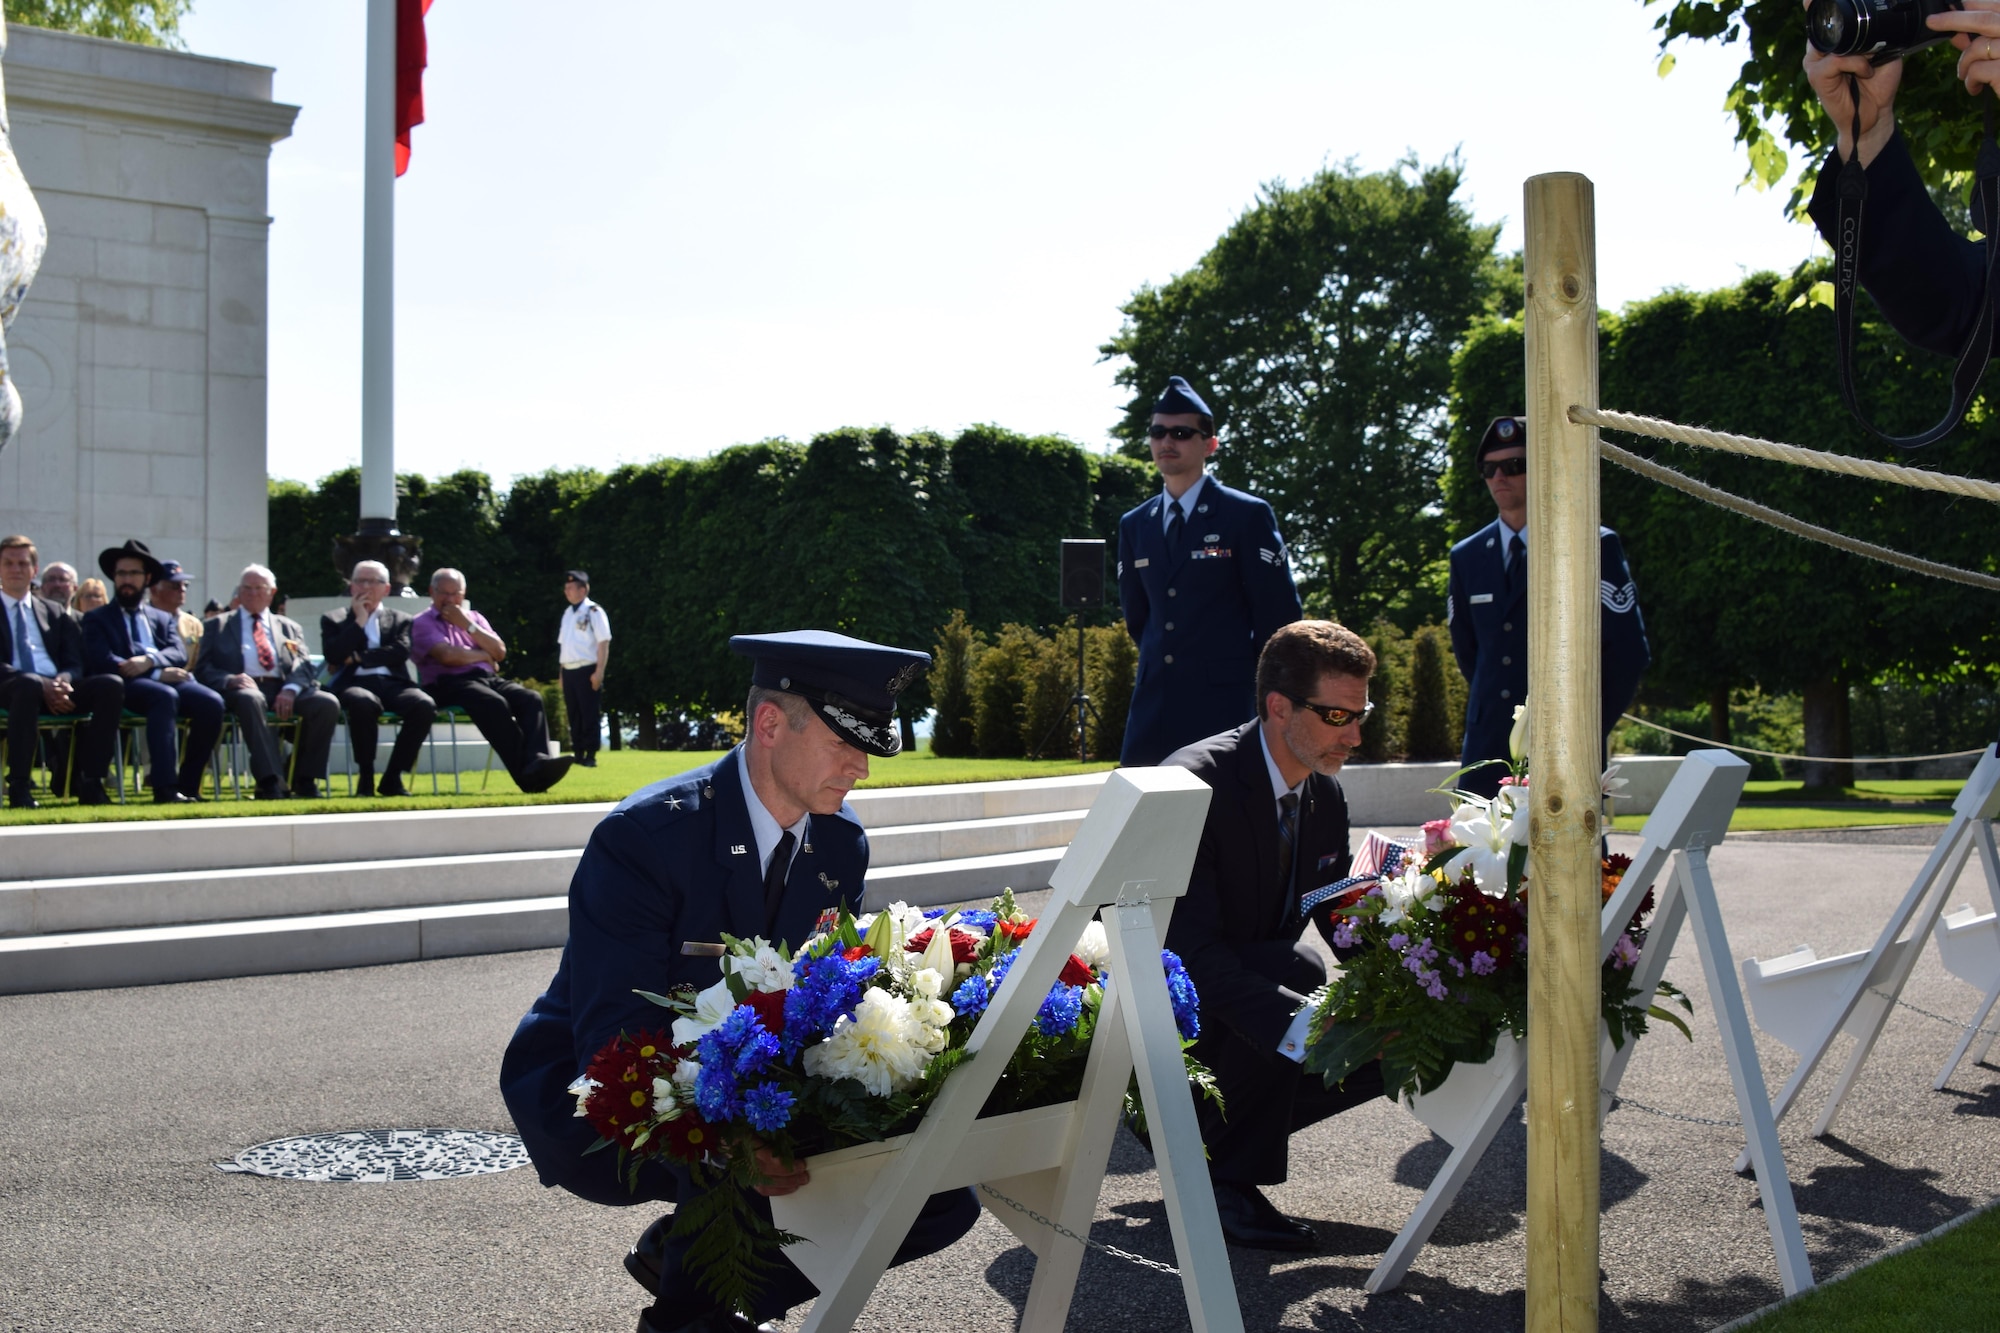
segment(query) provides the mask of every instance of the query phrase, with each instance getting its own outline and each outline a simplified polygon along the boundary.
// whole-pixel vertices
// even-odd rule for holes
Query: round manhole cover
[[[246,1149],[231,1160],[214,1164],[221,1170],[321,1183],[377,1183],[437,1180],[503,1172],[526,1165],[529,1160],[520,1137],[509,1134],[451,1129],[389,1129],[333,1132],[275,1140]]]

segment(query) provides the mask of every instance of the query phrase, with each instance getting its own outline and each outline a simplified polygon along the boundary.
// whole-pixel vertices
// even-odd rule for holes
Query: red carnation
[[[597,1084],[584,1103],[585,1116],[602,1137],[615,1141],[626,1138],[653,1114],[652,1086],[654,1078],[668,1075],[676,1059],[665,1033],[641,1031],[636,1038],[621,1033],[597,1053],[586,1070],[586,1076]]]
[[[755,1011],[765,1029],[773,1034],[781,1034],[784,1027],[785,992],[752,991],[744,1002]]]
[[[1076,955],[1071,953],[1059,974],[1059,981],[1066,985],[1079,987],[1088,986],[1096,982],[1096,977],[1089,965]]]

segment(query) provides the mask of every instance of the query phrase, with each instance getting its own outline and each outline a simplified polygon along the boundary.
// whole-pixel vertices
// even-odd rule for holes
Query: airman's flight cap
[[[1476,468],[1487,452],[1497,449],[1518,447],[1525,448],[1527,441],[1526,421],[1524,417],[1510,416],[1501,416],[1493,419],[1487,427],[1476,448],[1473,463]]]
[[[805,630],[731,637],[730,650],[753,659],[753,685],[796,694],[808,700],[822,720],[834,733],[870,755],[887,758],[901,751],[901,734],[895,718],[895,698],[932,663],[929,653],[886,646],[827,631]]]
[[[1212,411],[1200,396],[1182,376],[1169,377],[1166,387],[1152,409],[1155,415],[1192,414],[1213,417]]]

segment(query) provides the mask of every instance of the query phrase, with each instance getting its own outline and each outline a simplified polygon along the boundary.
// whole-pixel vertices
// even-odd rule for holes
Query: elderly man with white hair
[[[53,561],[40,569],[39,594],[49,600],[57,602],[64,608],[69,609],[78,586],[78,575],[74,566],[62,561]]]
[[[417,616],[412,627],[412,658],[418,663],[420,681],[439,707],[462,707],[523,792],[540,793],[554,786],[570,770],[572,756],[550,756],[548,727],[540,692],[498,676],[498,664],[507,657],[508,647],[484,616],[468,604],[466,579],[458,569],[440,568],[430,578],[431,607]]]
[[[243,570],[237,589],[238,609],[207,621],[196,669],[198,681],[221,694],[243,737],[256,783],[255,796],[261,800],[321,796],[332,735],[341,708],[335,698],[320,691],[299,624],[270,610],[277,583],[269,568],[254,563]],[[301,724],[291,781],[287,782],[276,737],[266,718],[267,708],[283,723],[296,717]]]
[[[357,771],[356,796],[376,795],[375,768],[379,720],[386,710],[400,715],[401,722],[379,789],[382,796],[408,795],[401,776],[413,770],[417,754],[434,720],[437,704],[409,678],[413,615],[385,604],[390,585],[388,568],[378,561],[361,561],[354,566],[349,582],[350,605],[324,613],[321,619],[322,649],[327,670],[334,672],[328,686],[347,713],[349,738]]]

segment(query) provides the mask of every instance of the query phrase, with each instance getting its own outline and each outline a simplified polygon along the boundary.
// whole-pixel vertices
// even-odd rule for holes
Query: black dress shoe
[[[651,1317],[657,1312],[649,1310],[641,1313],[637,1326],[637,1333],[781,1333],[776,1323],[756,1323],[736,1314],[718,1311],[696,1317],[686,1322],[677,1324],[664,1324]]]
[[[594,754],[582,754],[575,756],[576,766],[593,768],[597,766],[596,759]]]
[[[27,791],[14,791],[9,794],[7,801],[8,809],[39,809],[41,804]]]
[[[315,780],[306,780],[291,790],[291,794],[294,798],[305,799],[321,799],[324,795]]]
[[[573,756],[540,757],[527,766],[518,782],[523,793],[538,794],[555,786],[569,771],[573,763]]]
[[[290,793],[284,783],[278,778],[276,776],[256,779],[254,800],[276,800],[289,798]]]
[[[153,800],[155,804],[166,805],[191,804],[190,798],[176,789],[170,788],[159,788],[154,791]]]
[[[1311,1226],[1282,1215],[1255,1186],[1216,1180],[1212,1186],[1223,1233],[1228,1243],[1244,1247],[1270,1250],[1309,1251],[1318,1249],[1318,1237]]]
[[[384,775],[378,789],[378,795],[386,797],[403,797],[410,794],[404,786],[399,775],[393,771]]]
[[[86,779],[79,782],[77,790],[78,804],[86,806],[109,805],[112,801],[101,780]]]
[[[373,798],[376,794],[376,786],[374,776],[371,772],[363,771],[356,776],[353,794],[356,798]]]
[[[674,1214],[668,1213],[655,1221],[642,1233],[624,1259],[624,1266],[636,1282],[650,1294],[657,1294],[659,1287],[662,1253],[673,1222]]]

